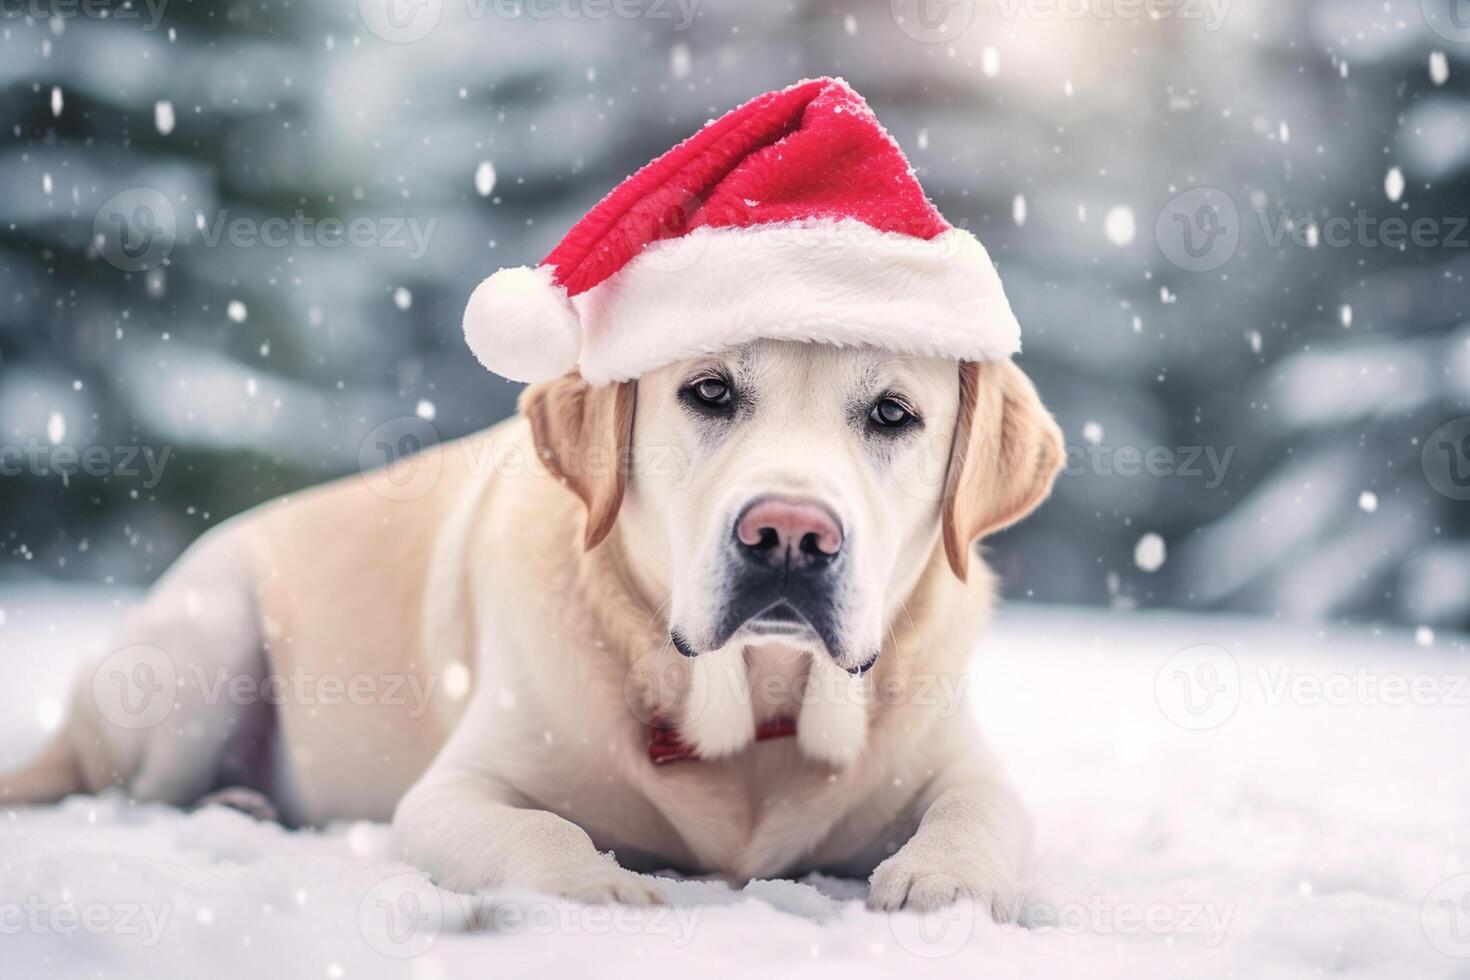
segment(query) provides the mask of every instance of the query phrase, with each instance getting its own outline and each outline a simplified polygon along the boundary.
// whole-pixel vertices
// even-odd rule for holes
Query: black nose
[[[843,543],[841,525],[829,507],[812,500],[768,497],[751,502],[741,513],[735,524],[734,535],[740,551],[749,559],[774,566],[805,570],[825,567],[839,554]]]

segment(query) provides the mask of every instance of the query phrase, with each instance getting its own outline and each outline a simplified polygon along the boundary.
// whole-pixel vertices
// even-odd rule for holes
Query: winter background
[[[395,960],[357,919],[373,884],[394,873],[377,826],[294,836],[216,809],[184,815],[89,799],[0,821],[0,933],[49,975],[161,976],[240,967],[242,974],[451,976],[459,966],[572,969],[586,957],[791,965],[809,972],[903,971],[931,953],[956,973],[1143,975],[1470,975],[1467,710],[1465,641],[1470,605],[1470,6],[1463,0],[915,0],[754,4],[718,0],[0,1],[0,664],[4,765],[14,765],[57,723],[68,670],[106,642],[106,625],[200,533],[258,502],[486,426],[512,412],[516,388],[483,372],[463,348],[458,323],[468,291],[495,267],[538,261],[574,220],[630,171],[730,106],[806,75],[841,74],[869,99],[948,218],[986,241],[1024,328],[1024,364],[1066,431],[1070,463],[1050,504],[990,547],[1009,603],[980,671],[997,682],[976,701],[1038,813],[1046,909],[1104,908],[1073,928],[996,931],[981,921],[898,925],[860,912],[849,882],[753,886],[741,894],[683,882],[680,900],[703,912],[692,943],[674,946],[645,923],[600,934],[564,918],[550,932],[492,927],[439,894],[432,948]],[[11,925],[35,902],[54,910],[139,903],[172,915],[155,945],[121,931]],[[1179,925],[1196,905],[1231,923],[1217,935]],[[1158,907],[1171,926],[1120,928],[1120,914]],[[1183,700],[1191,677],[1225,699]]]

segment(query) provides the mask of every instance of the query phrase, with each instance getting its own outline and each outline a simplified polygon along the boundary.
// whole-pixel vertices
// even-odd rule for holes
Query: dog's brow
[[[712,373],[725,373],[727,366],[724,361],[717,357],[710,357],[691,362],[689,368],[682,373],[686,377],[700,376]]]
[[[752,344],[743,344],[733,350],[736,371],[744,375],[752,374],[755,364],[754,350]]]
[[[863,394],[889,383],[886,379],[891,378],[894,372],[889,369],[888,361],[871,354],[863,360],[855,382],[854,387]]]
[[[763,365],[757,356],[753,345],[747,344],[739,347],[732,351],[734,363],[734,373],[737,386],[748,390],[756,387],[761,377]]]

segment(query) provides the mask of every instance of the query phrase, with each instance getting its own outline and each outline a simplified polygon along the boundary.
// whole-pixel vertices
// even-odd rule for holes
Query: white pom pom
[[[578,316],[564,288],[554,283],[550,267],[517,267],[500,270],[483,281],[472,294],[466,308],[463,325],[467,343],[479,361],[491,371],[513,381],[536,382],[556,378],[576,366],[581,345],[581,330]]]

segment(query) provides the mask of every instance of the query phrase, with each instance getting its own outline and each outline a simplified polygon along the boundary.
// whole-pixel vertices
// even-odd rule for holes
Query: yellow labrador
[[[760,341],[657,369],[632,382],[593,387],[574,374],[526,389],[521,416],[419,459],[437,478],[413,493],[390,492],[370,473],[262,506],[206,535],[127,618],[111,654],[79,680],[64,731],[29,769],[0,782],[5,801],[36,804],[116,785],[137,798],[187,805],[226,785],[263,791],[290,823],[390,818],[402,855],[451,890],[513,885],[595,902],[657,902],[657,881],[633,871],[667,868],[746,879],[821,870],[870,877],[872,907],[929,909],[969,897],[1012,919],[1029,836],[1024,812],[960,702],[963,677],[991,602],[992,575],[972,552],[975,539],[1019,520],[1046,497],[1064,456],[1059,432],[1025,375],[1009,360],[982,364],[808,343]]]

